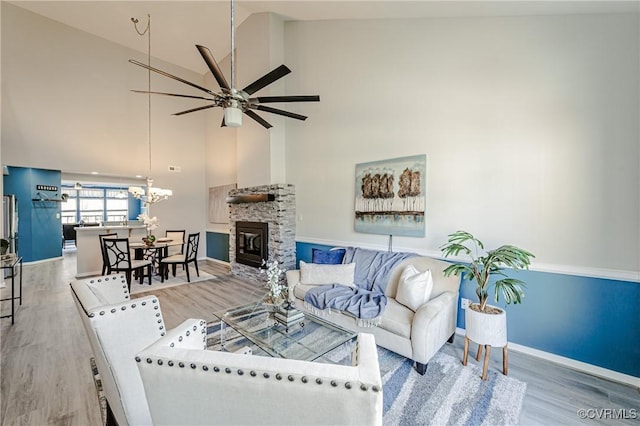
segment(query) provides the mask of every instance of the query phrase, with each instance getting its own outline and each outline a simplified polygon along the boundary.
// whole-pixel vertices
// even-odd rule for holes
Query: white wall
[[[358,163],[417,154],[427,154],[427,205],[425,238],[394,238],[394,247],[436,253],[448,234],[460,228],[473,232],[491,248],[506,242],[521,246],[537,254],[536,265],[565,270],[591,268],[630,271],[637,275],[640,269],[639,188],[639,22],[637,14],[494,18],[471,18],[359,21],[290,22],[285,26],[286,63],[294,72],[287,80],[287,94],[321,94],[321,103],[300,105],[299,111],[311,117],[304,123],[287,120],[287,181],[297,186],[297,240],[316,242],[349,242],[386,247],[388,237],[354,233],[354,167]]]
[[[239,128],[220,128],[223,114],[221,109],[215,108],[207,112],[207,187],[237,183],[238,188],[286,182],[286,172],[285,128],[283,120],[280,116],[258,111],[256,112],[274,126],[268,131],[245,114],[243,118],[243,126]],[[282,64],[284,55],[284,23],[280,17],[266,13],[252,15],[237,28],[236,87],[241,89]],[[284,93],[284,78],[253,94],[253,96],[264,96]],[[231,85],[230,55],[222,59],[216,58],[227,80]],[[208,223],[208,230],[216,232],[229,232],[229,225]],[[207,87],[217,88],[217,84],[210,73],[206,73]]]
[[[58,170],[65,172],[84,173],[94,171],[113,176],[149,175],[147,95],[133,94],[130,89],[147,90],[147,71],[127,62],[130,57],[146,63],[146,55],[61,24],[2,1],[2,164]],[[152,97],[152,175],[155,186],[174,189],[174,197],[152,207],[153,215],[159,216],[161,229],[186,228],[190,232],[204,231],[206,210],[205,185],[205,118],[201,113],[175,117],[170,114],[196,106],[188,100],[165,97]],[[162,76],[152,75],[152,90],[183,93],[191,93],[188,87]],[[151,65],[197,83],[204,82],[201,76],[183,68],[153,59]],[[137,36],[132,24],[131,37],[139,42],[144,50],[147,38]],[[182,173],[168,173],[168,165],[181,166]]]

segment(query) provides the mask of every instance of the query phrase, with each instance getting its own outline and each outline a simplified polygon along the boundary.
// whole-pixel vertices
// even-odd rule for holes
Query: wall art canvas
[[[229,208],[226,199],[230,190],[237,188],[237,184],[233,184],[218,186],[209,188],[209,223],[220,223],[224,224],[229,223]]]
[[[356,164],[355,195],[355,232],[402,236],[425,237],[426,189],[426,154],[365,163]]]

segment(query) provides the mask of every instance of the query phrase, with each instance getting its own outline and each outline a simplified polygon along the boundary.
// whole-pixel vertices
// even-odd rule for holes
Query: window
[[[105,221],[121,221],[128,219],[128,197],[126,188],[101,188],[95,187],[76,190],[71,187],[63,187],[62,190],[69,196],[66,202],[62,202],[62,223],[99,223]]]

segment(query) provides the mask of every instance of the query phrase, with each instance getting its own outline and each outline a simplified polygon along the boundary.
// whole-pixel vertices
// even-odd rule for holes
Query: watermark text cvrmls
[[[605,420],[628,420],[639,419],[638,410],[634,408],[630,409],[622,408],[618,408],[614,409],[610,408],[590,408],[586,409],[578,409],[577,414],[580,419]]]

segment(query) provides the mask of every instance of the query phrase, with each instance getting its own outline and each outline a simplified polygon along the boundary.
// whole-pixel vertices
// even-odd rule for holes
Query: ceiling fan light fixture
[[[242,126],[242,110],[239,108],[231,106],[224,109],[224,120],[225,126],[230,127],[238,127]]]

